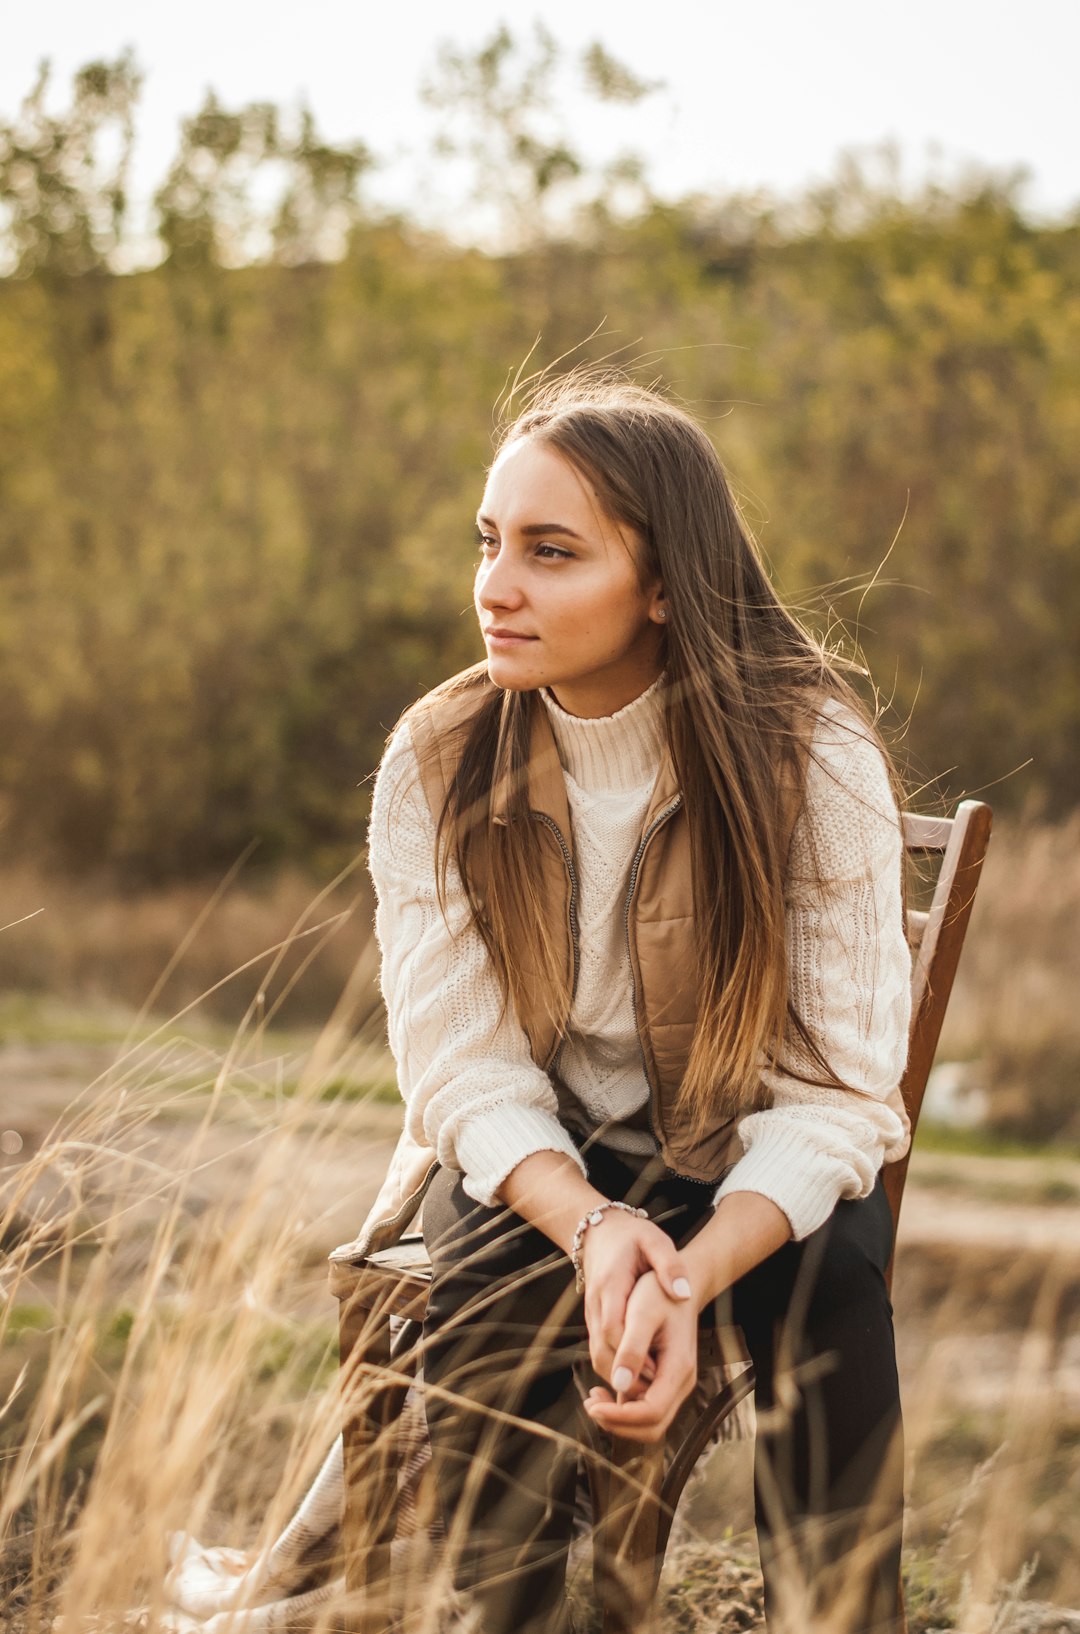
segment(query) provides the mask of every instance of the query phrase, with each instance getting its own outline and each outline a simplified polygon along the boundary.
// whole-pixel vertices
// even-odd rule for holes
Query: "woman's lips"
[[[539,638],[532,636],[494,630],[485,631],[485,641],[498,646],[511,646],[524,643]]]

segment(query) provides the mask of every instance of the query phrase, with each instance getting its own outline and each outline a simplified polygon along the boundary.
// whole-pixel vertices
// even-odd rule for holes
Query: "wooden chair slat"
[[[929,918],[928,912],[910,909],[906,913],[907,936],[908,944],[914,955],[921,947]]]
[[[912,967],[912,1017],[908,1058],[901,1089],[914,1140],[927,1084],[934,1059],[990,837],[992,809],[983,802],[965,801],[959,807],[951,828],[927,922]],[[910,1145],[906,1156],[884,1168],[884,1181],[896,1231],[911,1152]]]
[[[904,845],[909,850],[943,850],[947,847],[955,819],[942,818],[906,812],[902,814],[902,829]]]

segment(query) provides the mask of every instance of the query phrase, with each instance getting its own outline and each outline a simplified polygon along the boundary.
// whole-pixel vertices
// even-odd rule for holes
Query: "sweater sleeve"
[[[375,782],[369,831],[369,866],[376,892],[376,933],[381,955],[380,982],[387,1013],[389,1040],[406,1109],[406,1126],[415,1139],[432,1147],[442,1165],[462,1171],[465,1191],[484,1207],[498,1206],[497,1188],[517,1164],[537,1150],[553,1150],[567,1155],[585,1172],[577,1147],[559,1119],[555,1091],[546,1073],[533,1062],[525,1034],[511,1011],[503,1015],[500,987],[484,941],[471,922],[465,890],[454,864],[448,869],[445,919],[436,891],[435,825],[424,794],[407,722],[401,724],[387,748]]]
[[[808,761],[805,805],[793,832],[788,871],[786,924],[790,1000],[844,1090],[807,1082],[824,1075],[795,1029],[789,1029],[780,1068],[764,1073],[772,1104],[742,1120],[737,1129],[745,1152],[718,1188],[716,1199],[741,1190],[766,1195],[786,1213],[797,1241],[821,1226],[841,1198],[859,1199],[870,1194],[882,1163],[904,1155],[910,1130],[898,1087],[907,1056],[911,969],[902,911],[902,845],[899,819],[881,752],[852,711],[831,703],[819,718]]]

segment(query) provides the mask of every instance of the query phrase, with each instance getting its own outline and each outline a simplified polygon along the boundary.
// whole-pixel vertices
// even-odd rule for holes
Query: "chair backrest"
[[[912,854],[939,853],[943,854],[930,907],[926,911],[908,910],[908,938],[913,952],[911,1029],[908,1061],[901,1087],[914,1137],[989,840],[992,821],[992,809],[982,801],[963,801],[952,819],[904,813],[902,819],[905,850]],[[903,1159],[885,1166],[884,1177],[895,1226],[898,1219],[911,1150]]]

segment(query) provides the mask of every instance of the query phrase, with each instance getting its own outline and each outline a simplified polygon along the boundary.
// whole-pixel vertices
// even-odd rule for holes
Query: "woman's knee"
[[[490,1372],[493,1364],[510,1368],[526,1356],[532,1371],[540,1352],[577,1341],[581,1314],[569,1262],[544,1235],[531,1227],[509,1209],[485,1209],[466,1196],[457,1174],[440,1170],[425,1201],[424,1236],[433,1269],[423,1329],[428,1374],[448,1366]]]
[[[810,1238],[806,1248],[816,1262],[814,1269],[819,1298],[834,1304],[842,1304],[869,1299],[888,1301],[885,1277],[893,1245],[893,1221],[881,1180],[865,1199],[840,1201],[830,1218],[815,1236],[821,1239],[819,1244]]]
[[[891,1325],[891,1310],[885,1276],[892,1245],[892,1220],[881,1183],[867,1199],[840,1202],[828,1220],[805,1240],[786,1245],[737,1284],[733,1292],[734,1319],[742,1326],[752,1348],[770,1349],[785,1332],[789,1351],[796,1333],[809,1340],[811,1350],[839,1324],[846,1331],[853,1317],[885,1332]]]

